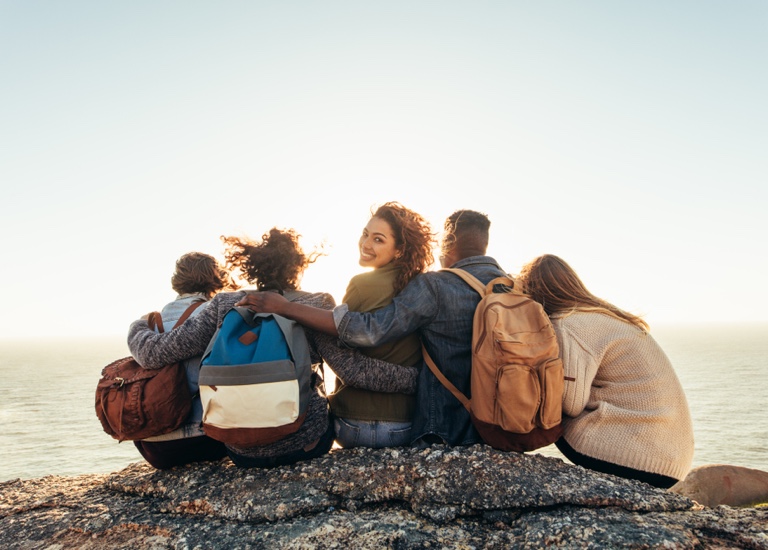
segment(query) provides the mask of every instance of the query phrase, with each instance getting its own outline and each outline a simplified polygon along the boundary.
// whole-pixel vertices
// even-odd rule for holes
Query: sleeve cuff
[[[349,310],[348,305],[343,303],[335,307],[332,311],[334,322],[336,326],[338,333],[341,334],[342,332],[341,326],[342,326],[344,318]],[[346,325],[346,323],[343,324]]]

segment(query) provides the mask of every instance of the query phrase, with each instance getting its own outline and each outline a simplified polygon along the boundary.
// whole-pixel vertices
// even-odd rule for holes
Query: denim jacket
[[[419,274],[395,297],[390,305],[374,312],[364,313],[350,312],[343,303],[333,311],[341,342],[352,347],[371,347],[397,339],[414,332],[418,333],[425,347],[444,375],[466,396],[470,398],[471,350],[473,315],[481,296],[457,276],[448,272],[438,271]],[[472,425],[468,412],[462,405],[425,366],[420,371],[416,398],[417,402],[412,433],[413,440],[429,434],[437,435],[450,445],[469,445],[483,441]],[[450,267],[465,269],[484,283],[506,274],[492,257],[474,256],[457,262]]]

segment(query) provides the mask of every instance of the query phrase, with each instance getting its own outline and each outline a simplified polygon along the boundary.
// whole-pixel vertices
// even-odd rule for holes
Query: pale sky
[[[340,301],[349,278],[358,272],[356,241],[372,207],[391,199],[424,214],[438,231],[445,217],[460,207],[483,211],[492,219],[490,251],[511,274],[540,253],[557,253],[572,265],[592,292],[655,323],[768,322],[768,220],[768,1],[381,1],[268,2],[134,1],[129,2],[0,0],[0,235],[4,315],[0,320],[1,337],[124,335],[133,320],[175,298],[169,282],[177,256],[196,249],[222,258],[221,234],[258,237],[272,226],[296,228],[308,250],[325,240],[328,254],[307,270],[303,289],[330,292]]]

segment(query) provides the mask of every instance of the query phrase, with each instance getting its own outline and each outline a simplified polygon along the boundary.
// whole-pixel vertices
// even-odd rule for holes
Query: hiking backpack
[[[178,428],[190,413],[193,397],[187,383],[186,369],[182,364],[176,363],[157,369],[146,369],[130,356],[115,361],[103,368],[95,393],[95,411],[104,431],[111,436],[121,442],[125,440],[139,440],[168,433]],[[151,329],[157,327],[159,332],[164,332],[160,312],[154,312],[149,315],[148,322]],[[182,324],[203,301],[194,301],[184,312],[173,328]]]
[[[202,357],[199,379],[200,395],[203,407],[202,428],[209,437],[238,447],[252,447],[273,443],[297,431],[303,423],[313,388],[313,370],[309,347],[303,328],[296,322],[274,314],[256,313],[245,307],[233,307],[225,315]],[[294,299],[299,293],[292,293]]]
[[[425,349],[423,351],[428,367],[441,382],[467,409],[474,425],[484,442],[500,450],[525,452],[549,445],[558,439],[562,433],[561,425],[564,372],[554,329],[542,306],[516,288],[514,280],[508,277],[498,277],[485,285],[463,269],[443,269],[460,277],[481,295],[481,299],[474,313],[472,342],[471,399],[462,394],[440,371]]]

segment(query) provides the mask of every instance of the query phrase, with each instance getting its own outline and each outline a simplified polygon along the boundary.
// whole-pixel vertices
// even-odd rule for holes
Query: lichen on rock
[[[269,470],[239,469],[227,460],[216,463],[198,463],[161,472],[139,462],[113,474],[16,480],[0,484],[0,542],[3,548],[454,548],[537,548],[543,546],[571,548],[694,548],[715,545],[721,548],[768,548],[768,509],[706,508],[681,495],[639,483],[589,471],[546,456],[499,452],[483,444],[469,447],[434,446],[427,449],[339,449],[312,461]]]

